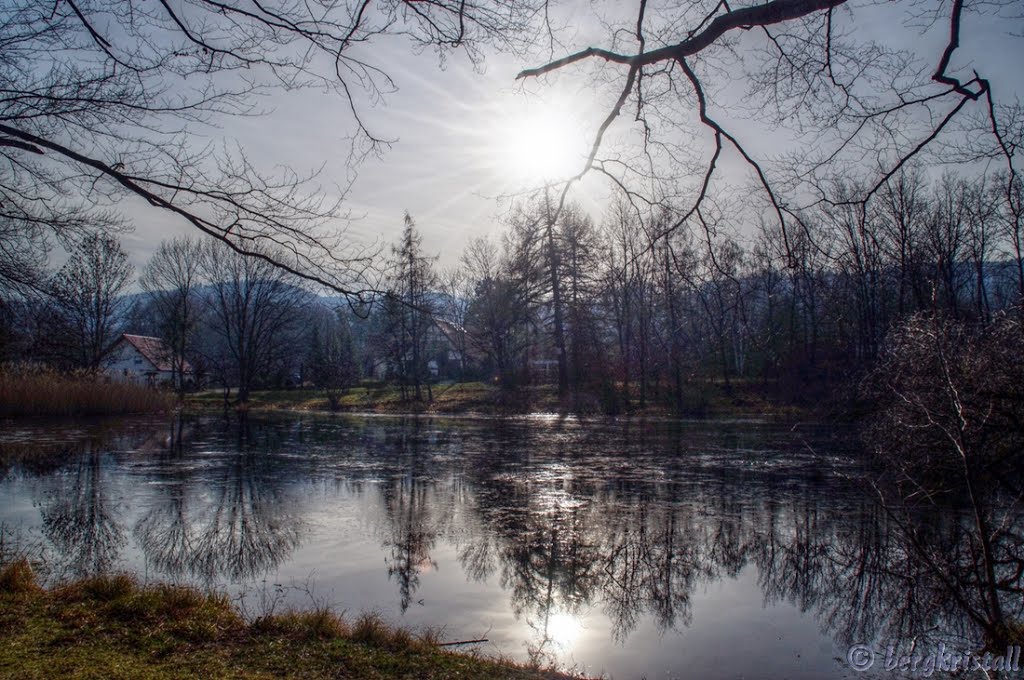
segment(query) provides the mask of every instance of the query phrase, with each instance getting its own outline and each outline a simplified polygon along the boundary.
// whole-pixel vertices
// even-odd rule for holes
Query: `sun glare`
[[[547,624],[547,635],[548,639],[563,649],[567,649],[572,647],[582,632],[582,626],[580,621],[575,617],[566,613],[556,613],[551,616]]]
[[[543,182],[566,178],[579,172],[585,161],[587,149],[583,131],[577,121],[568,111],[555,108],[538,107],[519,116],[509,117],[503,137],[504,154],[509,171],[521,181],[538,181]]]

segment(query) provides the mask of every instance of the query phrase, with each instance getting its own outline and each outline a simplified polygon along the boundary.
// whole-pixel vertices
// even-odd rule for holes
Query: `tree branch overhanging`
[[[520,79],[535,77],[552,72],[574,63],[592,58],[599,58],[609,62],[635,67],[651,65],[659,62],[683,59],[700,53],[728,32],[737,29],[746,29],[752,26],[767,26],[803,17],[816,12],[830,9],[844,4],[847,0],[772,0],[765,4],[729,11],[717,17],[702,31],[676,44],[632,55],[622,54],[599,48],[591,47],[536,68],[522,70],[515,78]]]

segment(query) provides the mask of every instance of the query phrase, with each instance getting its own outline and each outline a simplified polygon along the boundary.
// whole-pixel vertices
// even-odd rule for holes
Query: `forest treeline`
[[[567,408],[620,412],[657,403],[684,412],[699,408],[709,382],[729,391],[739,385],[778,400],[815,403],[854,393],[851,386],[874,366],[891,330],[920,314],[981,326],[1024,300],[1020,183],[947,174],[932,180],[918,167],[896,175],[868,205],[842,202],[846,187],[836,182],[827,208],[799,215],[800,226],[784,235],[768,220],[753,228],[700,214],[698,223],[678,226],[680,215],[668,204],[643,210],[621,197],[596,220],[572,202],[559,207],[549,194],[515,206],[498,237],[472,239],[454,266],[442,268],[423,246],[420,229],[407,213],[401,237],[380,264],[385,284],[372,302],[330,298],[265,259],[242,256],[223,244],[180,238],[162,243],[137,279],[142,293],[127,295],[135,275],[114,235],[94,234],[77,243],[67,263],[34,292],[8,289],[3,297],[0,349],[6,361],[30,360],[67,368],[101,369],[115,340],[124,331],[163,338],[179,372],[204,385],[235,389],[242,402],[253,388],[310,385],[326,389],[333,404],[342,389],[366,378],[394,382],[408,400],[431,400],[431,386],[442,379],[486,380],[513,394],[526,384],[555,384]]]

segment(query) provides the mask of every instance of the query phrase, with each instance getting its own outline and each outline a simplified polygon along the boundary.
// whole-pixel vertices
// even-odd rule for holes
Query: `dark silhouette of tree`
[[[274,368],[294,357],[294,344],[298,337],[302,321],[302,312],[309,300],[309,294],[299,286],[297,279],[268,260],[242,256],[222,243],[210,242],[204,252],[202,266],[209,289],[206,299],[210,317],[209,326],[216,340],[207,353],[218,366],[225,388],[238,385],[238,402],[247,403],[251,389],[262,379],[266,380]]]
[[[310,346],[305,366],[304,377],[315,386],[324,390],[331,410],[338,410],[343,391],[356,381],[356,362],[350,328],[346,315],[346,309],[340,308],[331,309],[314,307],[311,314],[312,329],[309,340]]]
[[[429,401],[432,397],[427,368],[427,345],[433,326],[438,280],[433,268],[433,259],[422,253],[422,238],[411,215],[405,213],[402,235],[398,244],[392,247],[392,256],[388,266],[390,278],[384,311],[386,327],[385,334],[389,340],[390,352],[404,400],[409,399],[408,390],[411,383],[413,399],[423,401],[422,387],[426,387]]]
[[[43,534],[56,548],[59,554],[58,562],[74,577],[92,576],[106,573],[115,564],[126,541],[125,529],[119,521],[120,514],[103,471],[103,451],[99,442],[93,441],[86,444],[69,474],[69,483],[55,489],[51,500],[42,510]]]
[[[1017,358],[1024,350],[1024,337],[1017,314],[1003,314],[988,327],[974,327],[948,318],[917,315],[894,333],[869,386],[880,406],[869,431],[870,441],[882,462],[885,475],[877,486],[882,499],[903,531],[923,566],[970,619],[984,630],[988,643],[997,647],[1013,640],[1006,609],[1008,600],[1019,599],[1018,581],[1024,570],[1018,526],[1022,488],[1014,472],[1022,465],[1024,408],[1024,374]],[[966,521],[956,528],[951,542],[933,540],[928,525],[917,519],[923,509],[938,505],[960,505]]]
[[[139,279],[140,286],[148,294],[150,311],[155,314],[157,327],[170,352],[170,362],[172,369],[172,384],[180,391],[184,390],[185,365],[192,350],[201,316],[202,307],[199,290],[202,283],[202,266],[203,250],[200,241],[186,238],[177,238],[170,241],[164,241],[151,258]]]
[[[63,363],[95,371],[99,369],[112,350],[122,328],[128,304],[123,295],[132,278],[133,269],[119,243],[113,237],[89,234],[75,247],[66,263],[49,282],[51,303],[45,311],[43,327],[46,336],[41,340]]]
[[[363,109],[395,87],[386,72],[387,57],[376,60],[366,47],[398,34],[418,49],[436,49],[440,57],[458,47],[478,61],[485,45],[509,49],[522,44],[540,3],[515,0],[468,4],[438,0],[385,4],[329,2],[315,6],[275,1],[254,5],[196,0],[160,2],[151,7],[135,2],[75,0],[46,8],[31,0],[6,3],[0,16],[0,62],[6,89],[0,100],[0,152],[6,160],[0,179],[2,214],[24,238],[42,227],[62,235],[81,228],[84,214],[96,219],[110,206],[129,196],[221,240],[232,249],[275,264],[337,290],[359,296],[371,254],[337,233],[340,204],[318,188],[314,177],[285,168],[275,172],[260,171],[241,147],[196,145],[194,134],[263,112],[263,97],[281,90],[316,89],[333,94],[350,111],[357,133],[351,161],[387,148],[390,142],[372,129]]]
[[[463,255],[462,262],[473,282],[474,292],[466,311],[466,333],[471,346],[487,360],[492,375],[496,377],[503,391],[511,390],[519,384],[523,372],[526,352],[531,342],[529,331],[532,320],[530,304],[532,269],[522,266],[528,262],[528,257],[520,257],[507,253],[503,256],[489,241],[480,238],[470,243]]]

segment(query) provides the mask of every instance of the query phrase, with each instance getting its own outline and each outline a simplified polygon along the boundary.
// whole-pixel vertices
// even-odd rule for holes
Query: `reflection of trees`
[[[187,503],[187,494],[190,484],[189,470],[183,459],[185,439],[184,420],[177,416],[170,423],[165,447],[157,448],[155,455],[168,478],[161,490],[161,494],[149,511],[136,522],[133,532],[143,552],[156,569],[173,576],[180,575],[188,563],[192,548],[192,541],[189,530]]]
[[[27,441],[23,439],[11,441],[0,441],[0,481],[4,481],[14,470],[32,475],[44,475],[52,473],[58,470],[66,463],[69,458],[73,459],[77,454],[75,445],[64,441],[48,442]]]
[[[66,474],[64,479],[70,478],[70,483],[61,484],[53,493],[52,499],[42,511],[43,533],[53,544],[70,573],[76,576],[95,575],[108,570],[117,560],[125,539],[125,531],[117,520],[118,513],[111,498],[108,483],[103,474],[102,457],[99,441],[85,444],[85,452],[78,457],[73,469]]]
[[[214,501],[201,512],[193,528],[195,538],[191,569],[210,578],[221,577],[238,580],[254,577],[275,568],[298,546],[301,540],[301,519],[292,513],[289,500],[259,468],[257,456],[244,451],[234,455],[232,460],[225,468],[214,495]]]
[[[538,640],[529,651],[536,661],[544,660],[553,641],[549,629],[551,618],[558,613],[573,615],[592,600],[596,577],[595,545],[589,542],[583,531],[585,510],[571,505],[563,505],[560,499],[549,499],[550,504],[546,511],[534,509],[517,539],[507,541],[501,555],[503,565],[501,583],[509,592],[515,616],[524,616],[527,623],[537,634]]]
[[[65,568],[73,575],[92,575],[108,570],[117,560],[126,541],[125,530],[120,521],[120,510],[111,495],[111,475],[106,466],[114,464],[130,450],[134,455],[147,456],[172,444],[175,436],[180,436],[180,419],[169,440],[160,434],[153,436],[154,421],[148,418],[124,420],[71,421],[47,427],[44,432],[27,431],[19,441],[9,442],[8,450],[17,452],[16,469],[20,472],[43,476],[46,490],[41,512],[43,534],[53,545],[58,569]]]
[[[933,629],[974,641],[981,622],[971,610],[971,598],[981,597],[977,567],[978,540],[969,515],[952,511],[917,515],[912,535],[857,486],[819,473],[816,465],[743,473],[743,462],[709,455],[682,465],[680,452],[665,454],[665,436],[610,438],[607,432],[541,433],[507,431],[469,464],[475,516],[460,543],[460,559],[468,576],[483,580],[498,572],[515,612],[538,631],[539,642],[531,651],[546,647],[546,622],[553,611],[572,613],[597,604],[611,620],[614,638],[623,642],[646,615],[663,630],[691,624],[691,595],[702,585],[739,574],[747,565],[755,566],[766,603],[788,602],[813,613],[824,629],[840,641],[908,638]],[[1019,618],[1022,602],[1021,540],[1016,531],[1024,517],[1003,516],[998,580],[1005,594],[1016,593],[1011,614]],[[758,448],[741,440],[709,444],[728,449]],[[615,445],[631,452],[628,458],[614,450]]]
[[[253,448],[266,441],[262,432],[254,446],[249,425],[241,422],[236,441],[218,462],[218,466],[209,477],[199,478],[182,460],[181,431],[172,429],[171,444],[166,453],[162,493],[136,523],[134,533],[146,557],[158,570],[175,577],[188,574],[209,581],[218,579],[241,580],[256,577],[275,568],[295,550],[301,540],[303,522],[293,511],[291,499],[279,488],[279,480],[264,457]]]
[[[429,555],[438,537],[439,529],[435,524],[434,512],[437,508],[430,497],[432,492],[427,484],[406,479],[389,484],[384,490],[384,503],[390,529],[384,540],[384,547],[390,550],[390,557],[387,561],[389,578],[394,578],[399,586],[400,608],[403,613],[407,610],[420,583],[420,572],[437,568],[437,564]]]
[[[284,485],[290,479],[334,481],[358,492],[379,488],[380,537],[403,612],[416,600],[424,572],[438,567],[434,552],[440,542],[453,543],[466,576],[476,580],[496,579],[508,593],[513,613],[537,632],[530,649],[539,656],[555,653],[550,626],[555,617],[597,610],[609,617],[615,639],[623,643],[646,620],[663,631],[691,625],[693,595],[711,583],[753,568],[767,604],[786,602],[812,614],[837,643],[905,639],[931,629],[977,641],[980,622],[970,612],[981,595],[977,539],[969,511],[886,512],[871,494],[837,475],[821,474],[821,460],[801,460],[797,443],[790,450],[774,439],[769,446],[740,427],[719,435],[657,428],[517,424],[457,425],[395,421],[298,420],[255,422],[226,439],[217,426],[196,425],[205,447],[201,465],[175,445],[176,435],[155,452],[154,495],[133,530],[150,564],[166,575],[245,580],[277,567],[299,544],[303,524]],[[55,544],[76,553],[79,564],[110,562],[100,548],[123,541],[95,449],[65,475],[71,487],[43,511]],[[1004,617],[1021,619],[1023,513],[1011,503],[991,509],[998,526],[995,573],[1002,589]],[[766,448],[775,449],[770,465],[761,465]],[[75,523],[94,527],[89,540]]]
[[[674,504],[651,505],[643,502],[626,506],[613,523],[614,532],[607,532],[605,546],[601,551],[603,561],[605,610],[613,624],[613,634],[617,640],[623,641],[637,624],[641,613],[650,610],[661,629],[674,628],[677,624],[690,625],[690,594],[702,569],[696,549],[699,526],[692,515]]]
[[[383,546],[391,552],[387,562],[389,579],[394,578],[398,584],[400,599],[400,608],[403,613],[408,609],[420,584],[420,573],[438,567],[430,555],[439,535],[444,531],[451,518],[450,513],[455,499],[450,495],[451,485],[444,486],[431,482],[422,461],[420,421],[415,419],[406,428],[385,440],[384,446],[393,461],[401,465],[382,489],[386,525]],[[436,440],[431,442],[435,448],[440,445]]]

